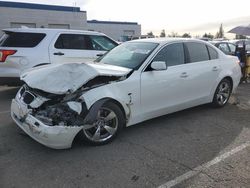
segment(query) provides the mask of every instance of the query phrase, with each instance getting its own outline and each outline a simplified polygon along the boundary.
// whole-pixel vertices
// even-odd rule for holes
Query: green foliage
[[[204,38],[208,38],[213,39],[214,37],[215,36],[210,33],[207,34],[206,32],[203,36]]]
[[[191,37],[190,33],[184,33],[182,36],[182,38],[191,38]]]
[[[224,33],[223,24],[221,24],[218,32],[216,33],[215,38],[224,38]]]
[[[172,32],[172,33],[167,36],[169,37],[179,37],[179,34],[176,32]]]
[[[160,34],[160,37],[166,37],[166,34],[164,29],[163,29]]]
[[[153,37],[154,37],[154,35],[152,31],[151,31],[147,33],[148,36]]]

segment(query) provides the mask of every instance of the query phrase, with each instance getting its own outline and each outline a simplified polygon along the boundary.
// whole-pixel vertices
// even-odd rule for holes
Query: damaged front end
[[[121,68],[113,66],[96,64],[76,64],[66,64],[46,66],[29,71],[22,75],[21,78],[26,84],[21,87],[11,105],[11,115],[13,119],[21,129],[23,129],[27,134],[40,143],[49,147],[57,149],[70,148],[75,137],[79,131],[93,128],[99,110],[105,102],[106,99],[98,100],[92,105],[87,107],[84,97],[84,94],[93,89],[108,84],[125,80],[131,73],[130,69]]]
[[[125,77],[99,76],[90,80],[85,84],[74,92],[73,93],[69,92],[62,94],[55,94],[32,88],[25,84],[18,92],[16,96],[12,101],[11,108],[11,116],[18,126],[30,136],[37,141],[42,144],[55,149],[61,149],[70,148],[75,137],[82,129],[89,129],[95,126],[94,120],[95,121],[98,111],[105,102],[105,100],[98,101],[88,109],[82,96],[86,92],[91,89],[105,85],[114,82],[120,81],[125,79]]]
[[[68,102],[62,102],[65,96],[57,96],[52,94],[42,95],[38,92],[30,88],[25,84],[18,92],[16,96],[12,101],[11,108],[11,115],[13,119],[18,125],[24,131],[30,136],[34,139],[40,143],[49,147],[57,149],[70,148],[73,140],[77,133],[83,128],[84,124],[84,118],[88,112],[84,102],[78,102],[74,101]]]

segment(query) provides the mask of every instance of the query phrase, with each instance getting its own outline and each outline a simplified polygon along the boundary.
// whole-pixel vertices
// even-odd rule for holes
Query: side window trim
[[[206,48],[209,56],[209,60],[213,60],[211,58],[211,56],[208,45],[206,45]]]
[[[185,44],[188,42],[183,42],[184,50],[185,60],[185,64],[187,64],[191,62],[190,60],[190,56],[187,45]]]

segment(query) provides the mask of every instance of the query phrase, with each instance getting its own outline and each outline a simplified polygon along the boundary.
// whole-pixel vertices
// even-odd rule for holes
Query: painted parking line
[[[0,114],[5,114],[10,113],[9,109],[8,111],[1,111]]]
[[[206,169],[207,169],[216,164],[217,164],[233,155],[241,151],[250,146],[250,141],[249,141],[223,154],[218,156],[212,160],[204,164],[199,166],[188,172],[178,177],[163,184],[158,187],[159,188],[170,188],[179,184],[186,180],[187,180],[192,177],[200,173]]]

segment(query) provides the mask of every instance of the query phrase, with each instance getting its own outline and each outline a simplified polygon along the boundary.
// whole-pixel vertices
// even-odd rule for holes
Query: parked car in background
[[[202,104],[211,103],[216,107],[223,107],[228,101],[231,93],[236,90],[241,78],[241,71],[237,57],[226,55],[211,44],[203,41],[191,39],[173,39],[155,38],[130,41],[121,44],[100,58],[94,63],[72,64],[56,64],[38,67],[23,74],[21,78],[25,83],[12,101],[11,115],[16,124],[35,140],[49,147],[58,149],[71,147],[73,141],[76,135],[81,135],[88,142],[95,145],[106,144],[114,139],[124,126],[129,126],[153,118]]]
[[[227,55],[235,55],[236,49],[236,45],[233,43],[231,43],[227,41],[211,41],[209,42],[218,48]]]
[[[20,81],[19,76],[23,71],[33,67],[54,63],[66,63],[79,62],[92,61],[119,44],[104,34],[90,31],[72,30],[60,29],[26,28],[3,29],[4,34],[0,39],[0,85],[17,85]]]

